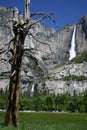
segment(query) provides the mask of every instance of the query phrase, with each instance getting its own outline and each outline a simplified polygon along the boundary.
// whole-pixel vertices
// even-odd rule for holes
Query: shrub
[[[80,63],[87,62],[87,52],[83,52],[81,55],[74,58],[69,62]]]
[[[63,79],[63,80],[70,81],[70,80],[81,81],[87,80],[87,77],[83,76],[84,75],[79,76],[75,75],[68,75],[70,76],[65,76]]]

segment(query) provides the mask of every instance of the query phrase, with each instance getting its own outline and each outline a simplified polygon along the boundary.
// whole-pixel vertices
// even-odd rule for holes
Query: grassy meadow
[[[11,126],[7,127],[4,127],[3,125],[5,113],[1,112],[0,113],[0,130],[87,130],[87,114],[70,113],[48,113],[50,112],[46,113],[48,112],[44,113],[45,112],[41,113],[37,113],[39,112],[33,113],[24,113],[24,112],[19,114],[19,126],[18,128],[10,127]]]

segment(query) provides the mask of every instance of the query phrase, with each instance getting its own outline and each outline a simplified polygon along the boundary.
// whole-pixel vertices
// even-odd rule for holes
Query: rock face
[[[81,18],[78,22],[76,26],[76,42],[77,48],[76,46],[77,54],[81,54],[82,52],[87,51],[87,15],[85,15],[85,16]]]
[[[78,94],[85,91],[87,88],[87,63],[83,63],[79,64],[71,63],[73,64],[66,64],[59,67],[57,67],[53,69],[49,70],[50,75],[51,73],[50,77],[51,76],[50,80],[47,80],[46,82],[46,86],[49,90],[50,93],[56,93],[54,94],[61,93],[68,93],[72,95],[74,94]]]
[[[67,25],[61,29],[57,34],[58,41],[57,46],[57,51],[58,59],[60,59],[60,61],[64,62],[68,61],[69,57],[69,49],[71,45],[71,41],[73,33],[74,27],[74,25]]]
[[[37,87],[38,91],[42,91],[46,90],[50,93],[56,93],[54,94],[67,92],[71,94],[75,93],[79,93],[85,91],[87,88],[87,78],[86,80],[87,74],[87,63],[77,64],[68,64],[68,62],[70,54],[69,55],[69,50],[71,46],[71,42],[74,29],[75,26],[76,26],[75,38],[75,42],[76,46],[75,49],[77,56],[83,52],[87,51],[87,15],[86,15],[80,19],[76,25],[74,25],[67,24],[67,25],[57,32],[53,29],[52,28],[48,28],[44,25],[40,23],[38,23],[32,27],[29,31],[29,33],[32,33],[33,37],[31,36],[27,36],[25,42],[24,48],[28,48],[30,49],[32,48],[37,50],[38,51],[34,51],[34,54],[37,58],[39,62],[41,67],[49,73],[48,75],[50,75],[50,79],[43,78],[44,76],[43,72],[41,72],[40,68],[34,68],[35,66],[35,62],[31,60],[29,56],[29,52],[25,53],[23,59],[23,64],[21,76],[21,91],[26,91],[26,90],[30,92],[33,84],[38,84]],[[7,43],[14,37],[12,29],[12,23],[11,21],[13,17],[13,9],[4,7],[0,7],[0,52],[7,49]],[[10,65],[9,63],[4,61],[0,61],[0,88],[5,88],[6,85],[7,87],[9,83],[10,69]],[[75,76],[80,77],[82,76],[86,77],[82,80],[75,80]],[[74,76],[74,80],[65,80],[67,76],[68,77],[72,76],[73,74]],[[6,55],[4,55],[7,60],[8,59],[12,57],[11,56],[9,53]],[[7,72],[5,71],[9,70],[9,73],[2,75],[2,72]],[[35,20],[31,19],[30,18],[30,23],[35,22]],[[0,57],[4,56],[1,54],[0,53]],[[40,77],[42,77],[42,81],[41,79]],[[61,64],[65,63],[64,64],[64,65]]]
[[[0,49],[1,49],[6,46],[4,45],[9,42],[12,38],[12,31],[11,26],[12,24],[10,20],[12,20],[12,9],[3,7],[0,7]]]
[[[46,87],[49,88],[49,90],[48,88],[49,93],[57,95],[59,92],[59,94],[63,93],[61,94],[66,93],[67,93],[71,95],[77,94],[78,95],[83,92],[87,89],[87,81],[83,81],[85,82],[81,81],[82,82],[75,81],[73,82],[72,80],[69,84],[69,82],[61,81],[47,81],[46,83]]]

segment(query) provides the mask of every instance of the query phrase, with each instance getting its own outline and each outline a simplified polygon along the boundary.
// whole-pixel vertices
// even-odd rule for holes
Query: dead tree
[[[17,9],[12,13],[14,13],[13,26],[14,37],[13,44],[12,56],[11,67],[11,74],[9,86],[9,95],[7,105],[7,110],[5,120],[5,125],[11,125],[18,126],[18,114],[19,100],[20,84],[21,67],[23,52],[23,47],[26,35],[27,34],[29,25],[28,24],[29,22],[28,21],[30,16],[29,13],[29,9],[28,9],[30,2],[30,0],[26,0],[25,3],[25,10],[24,19],[20,19],[20,17]]]
[[[24,44],[26,36],[27,35],[29,35],[37,41],[41,43],[43,43],[39,41],[32,35],[34,34],[29,33],[29,29],[31,29],[31,27],[39,22],[44,19],[48,17],[56,24],[55,19],[51,16],[53,15],[52,13],[48,14],[43,13],[45,12],[40,12],[33,14],[30,15],[30,11],[29,8],[30,4],[30,0],[25,0],[25,10],[24,15],[25,16],[21,17],[16,7],[13,11],[13,16],[14,16],[12,21],[13,23],[13,29],[14,37],[8,44],[8,49],[3,51],[3,49],[0,53],[4,52],[4,55],[8,53],[9,52],[11,52],[12,56],[12,59],[9,60],[9,62],[11,65],[11,73],[9,85],[9,95],[7,105],[7,109],[5,119],[5,125],[13,125],[17,127],[18,125],[18,117],[19,101],[20,86],[20,82],[21,70],[22,60],[23,54],[26,49],[24,49]],[[30,17],[31,17],[35,15],[40,15],[40,18],[37,20],[31,23],[30,22]],[[41,68],[41,65],[40,67],[39,62],[36,57],[32,54],[30,50],[29,49],[30,53],[30,57],[34,60],[35,60],[39,67]],[[52,54],[52,51],[49,44],[45,43],[43,44],[48,45],[51,52]],[[1,60],[6,60],[2,55]],[[13,48],[10,47],[10,44],[13,43]],[[43,72],[43,69],[42,70]]]

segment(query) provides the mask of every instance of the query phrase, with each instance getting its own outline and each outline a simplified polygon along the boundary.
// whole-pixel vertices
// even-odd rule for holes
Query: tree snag
[[[30,0],[26,0],[25,3],[26,7],[25,5],[25,12],[24,19],[23,19],[21,24],[20,19],[20,17],[17,9],[15,10],[14,11],[13,28],[14,36],[13,47],[13,51],[11,65],[11,74],[9,86],[9,95],[7,104],[7,108],[5,120],[5,125],[13,125],[17,127],[18,125],[18,113],[19,101],[20,85],[21,68],[22,61],[23,51],[23,47],[25,39],[28,29],[29,12],[28,5],[30,4]]]

